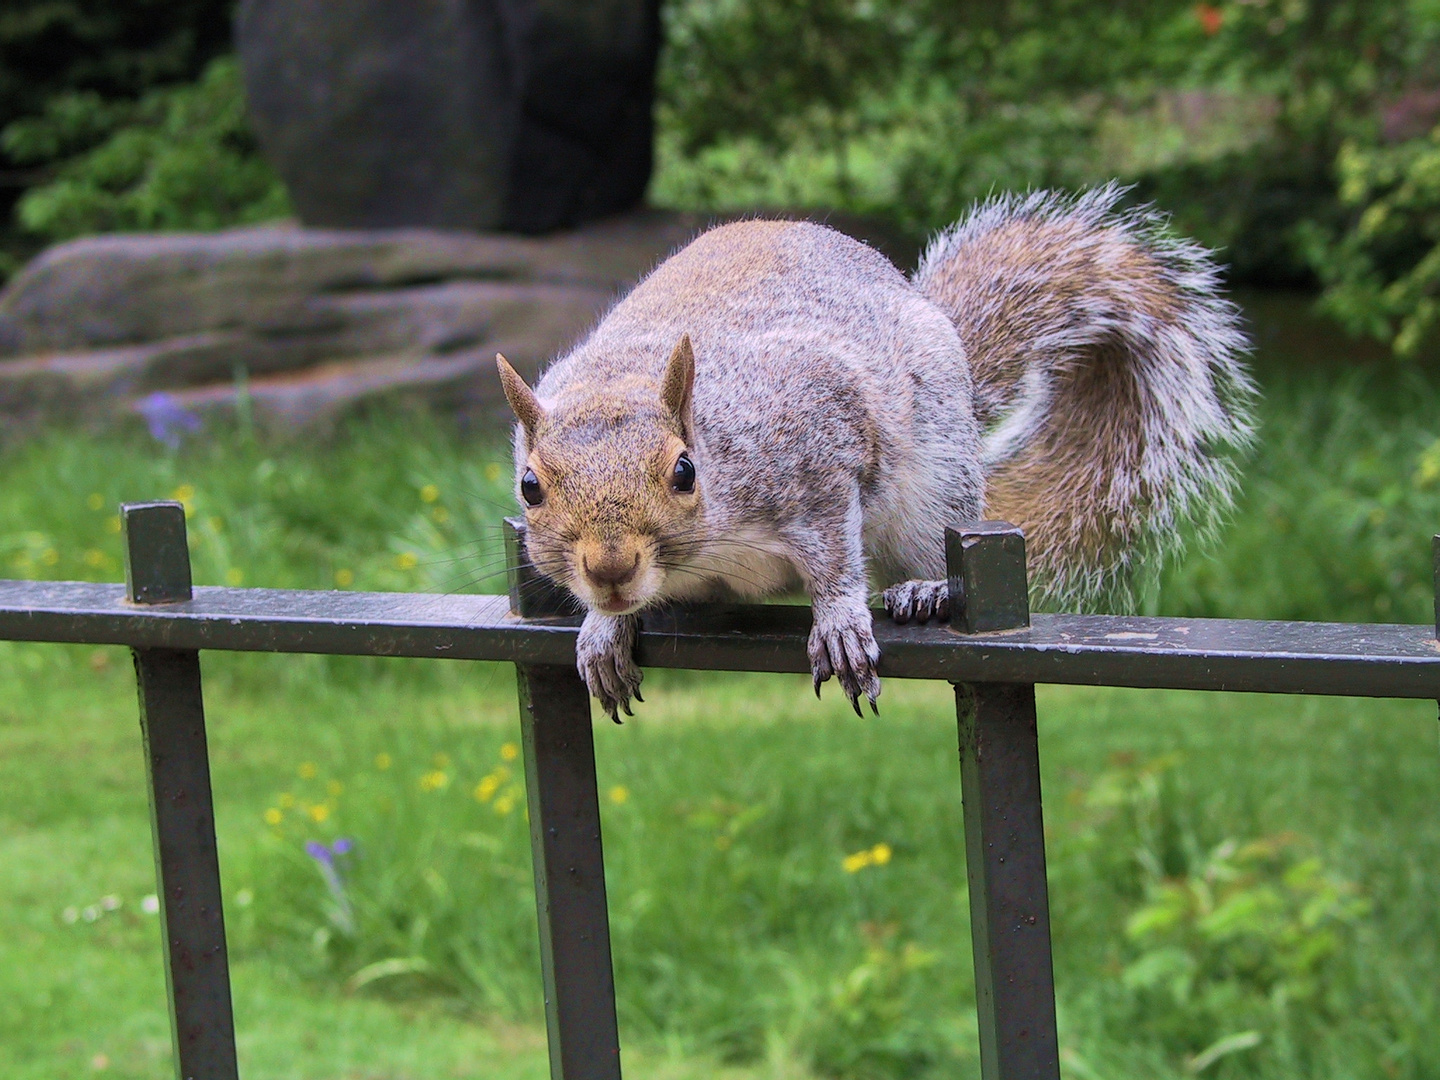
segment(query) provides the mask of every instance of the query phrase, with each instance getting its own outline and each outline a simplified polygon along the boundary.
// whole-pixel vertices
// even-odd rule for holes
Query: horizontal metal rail
[[[874,630],[882,652],[881,674],[893,678],[1068,684],[1405,698],[1440,698],[1440,650],[1434,626],[1037,614],[1019,630],[959,635],[942,625],[902,626],[877,613]],[[470,659],[549,665],[573,664],[578,618],[521,619],[511,614],[508,596],[488,596],[195,588],[193,600],[149,608],[129,603],[120,585],[61,582],[0,581],[0,639],[126,645],[131,647]],[[637,656],[647,667],[806,673],[810,608],[790,605],[712,606],[647,613]]]

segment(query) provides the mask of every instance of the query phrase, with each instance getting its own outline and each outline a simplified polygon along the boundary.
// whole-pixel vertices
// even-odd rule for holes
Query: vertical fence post
[[[181,1080],[236,1080],[238,1074],[198,651],[139,648],[133,650],[147,768],[176,1075]],[[177,503],[126,504],[120,509],[125,541],[127,600],[140,606],[190,601],[191,577],[183,507]]]
[[[590,700],[586,687],[573,666],[516,664],[539,927],[551,1080],[620,1080],[621,1071]],[[538,574],[523,553],[523,521],[506,521],[506,539],[513,613],[527,618],[567,614],[575,609],[564,593]]]
[[[1034,689],[1032,684],[975,683],[956,685],[962,776],[963,802],[982,1080],[1059,1080],[1059,1068]],[[986,522],[945,533],[951,596],[964,602],[951,604],[951,628],[962,634],[1028,628],[1029,610],[1023,533],[1006,523]]]

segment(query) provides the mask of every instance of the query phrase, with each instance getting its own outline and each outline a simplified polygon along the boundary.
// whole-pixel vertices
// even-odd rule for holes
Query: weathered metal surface
[[[173,1038],[175,1074],[180,1080],[236,1080],[238,1074],[198,651],[137,647],[134,656],[150,792],[151,813]],[[178,504],[139,504],[122,507],[129,595],[135,605],[183,602],[191,593],[183,508]]]
[[[946,529],[946,547],[950,595],[952,599],[950,626],[953,631],[969,634],[1015,629],[1029,625],[1030,617],[1023,532],[1017,527],[1005,522],[982,522],[960,529]]]
[[[955,687],[961,752],[967,866],[983,1080],[1058,1080],[1059,1068],[1034,687],[1026,684],[975,683]]]
[[[552,1080],[620,1080],[621,1070],[589,693],[572,665],[516,667],[523,729],[523,740]]]
[[[1440,643],[1440,534],[1433,536],[1432,545],[1435,622],[1436,641]]]
[[[131,602],[139,604],[158,604],[185,601],[192,599],[192,580],[183,504],[174,502],[123,504],[121,514],[124,539],[126,594]]]
[[[1059,1080],[1059,1064],[1034,685],[981,682],[956,686],[967,862],[982,1080]],[[947,530],[947,558],[952,587],[962,579],[971,620],[992,631],[1012,630],[1027,625],[1029,619],[1023,534],[1016,528],[999,523],[984,523],[961,530]]]
[[[620,1060],[590,699],[572,661],[564,666],[516,665],[521,717],[552,1080],[620,1080]],[[537,573],[523,550],[524,520],[506,519],[505,532],[512,609],[529,617],[550,617],[575,610],[573,597]]]
[[[1440,698],[1440,648],[1431,625],[1348,624],[1036,614],[1028,630],[962,636],[937,625],[899,626],[877,613],[874,633],[883,653],[880,672],[887,677],[1422,698]],[[481,659],[560,665],[572,664],[578,619],[527,623],[509,614],[509,597],[197,588],[193,600],[147,611],[125,602],[123,586],[103,584],[0,581],[0,639],[131,645],[149,647]],[[779,605],[717,606],[646,614],[638,655],[647,667],[806,672],[809,608]]]

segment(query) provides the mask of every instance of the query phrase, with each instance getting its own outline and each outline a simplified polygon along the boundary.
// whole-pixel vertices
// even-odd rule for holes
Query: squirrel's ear
[[[497,366],[505,395],[512,409],[524,428],[527,438],[533,440],[536,428],[545,415],[545,411],[539,400],[531,389],[503,356],[497,352],[496,358]]]
[[[668,362],[661,386],[661,399],[666,408],[680,419],[688,442],[690,435],[693,385],[695,373],[694,354],[689,335],[684,333],[677,344]]]

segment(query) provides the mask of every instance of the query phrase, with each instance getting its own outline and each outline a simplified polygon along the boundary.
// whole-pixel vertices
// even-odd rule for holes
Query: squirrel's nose
[[[587,576],[597,585],[613,587],[621,586],[633,580],[639,568],[640,554],[637,550],[628,565],[618,553],[613,554],[607,553],[592,564],[587,556],[582,558],[582,566]]]

